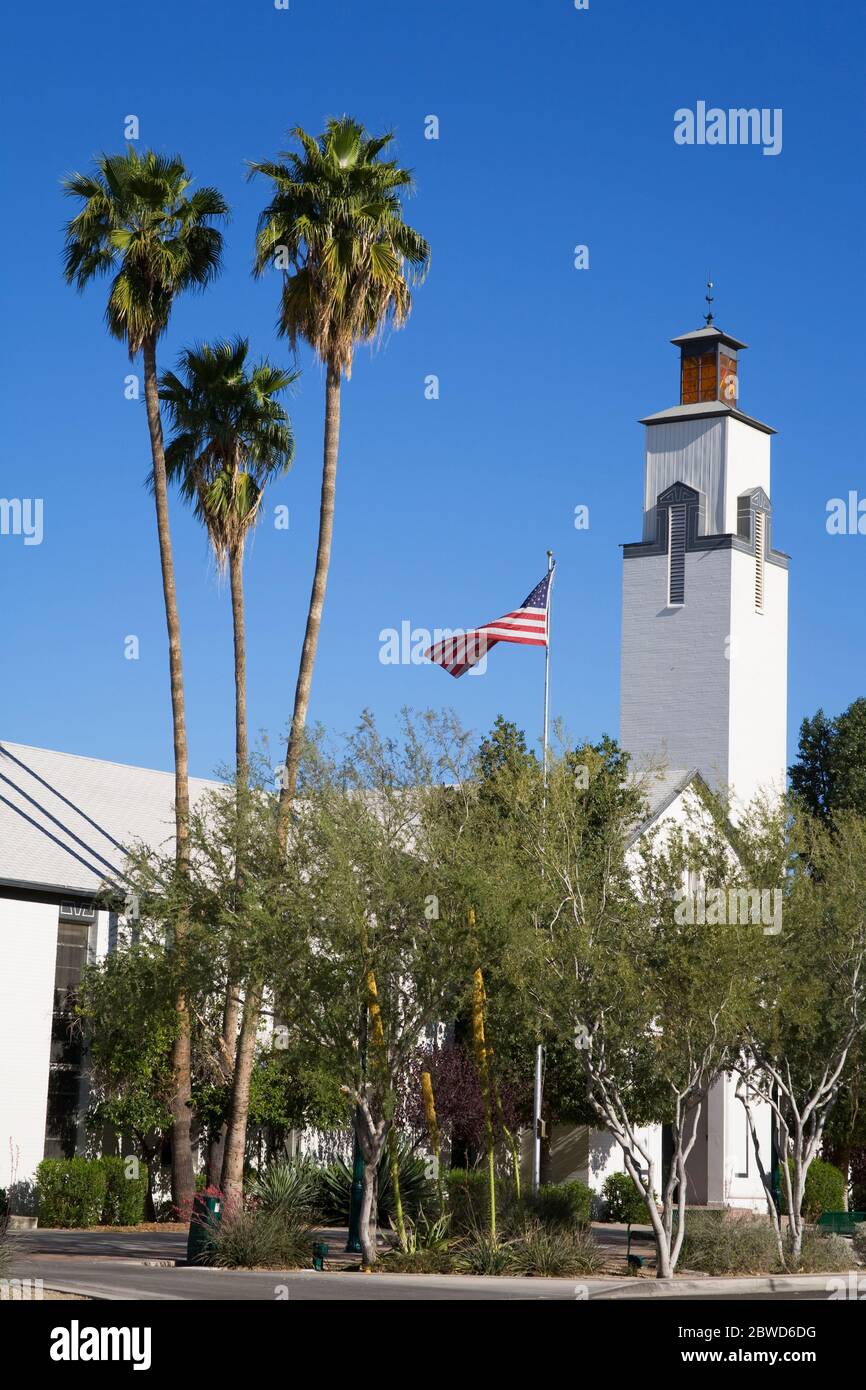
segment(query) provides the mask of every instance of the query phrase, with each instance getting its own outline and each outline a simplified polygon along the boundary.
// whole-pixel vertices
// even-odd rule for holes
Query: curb
[[[856,1279],[863,1277],[863,1269],[817,1275],[745,1276],[738,1278],[729,1278],[709,1276],[702,1278],[675,1277],[670,1280],[651,1279],[620,1281],[615,1288],[604,1289],[597,1286],[590,1289],[590,1299],[675,1298],[679,1296],[707,1294],[714,1297],[729,1294],[733,1297],[747,1293],[815,1292],[828,1294],[831,1280],[849,1280],[852,1276]]]

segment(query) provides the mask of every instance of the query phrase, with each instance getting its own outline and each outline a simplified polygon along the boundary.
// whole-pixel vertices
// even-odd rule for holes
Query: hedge
[[[99,1160],[73,1159],[45,1159],[37,1167],[37,1178],[39,1219],[43,1226],[65,1228],[85,1227],[99,1224],[105,1203],[107,1184],[106,1171]]]
[[[106,1157],[99,1159],[45,1159],[38,1165],[37,1178],[39,1220],[44,1227],[77,1228],[99,1225],[135,1225],[143,1220],[147,1188],[147,1169],[142,1163],[137,1165],[137,1176],[127,1176],[128,1158]]]
[[[106,1194],[100,1224],[127,1226],[136,1225],[144,1220],[148,1180],[147,1165],[118,1156],[99,1159],[106,1175]],[[137,1176],[128,1174],[131,1167]]]
[[[592,1191],[585,1183],[574,1180],[557,1184],[544,1184],[540,1186],[537,1195],[527,1194],[520,1204],[545,1227],[582,1227],[590,1225],[592,1208]]]

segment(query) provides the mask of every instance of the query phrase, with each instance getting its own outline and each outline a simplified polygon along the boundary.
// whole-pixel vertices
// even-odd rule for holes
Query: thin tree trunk
[[[328,577],[333,530],[336,479],[339,445],[341,398],[341,379],[339,370],[329,363],[327,368],[325,426],[317,556],[301,659],[297,681],[291,727],[285,762],[285,773],[279,799],[278,828],[280,844],[285,847],[296,786],[311,691],[312,679]]]
[[[225,1201],[230,1206],[240,1206],[243,1193],[243,1182],[251,1079],[261,1011],[263,987],[257,978],[249,983],[244,1002],[243,1018],[237,1045],[237,1051],[221,1183]]]
[[[237,1045],[238,1019],[240,1010],[236,984],[229,979],[226,988],[226,996],[224,1002],[220,1061],[223,1078],[227,1085],[232,1082],[234,1071],[235,1052]],[[211,1139],[208,1150],[207,1171],[207,1186],[213,1188],[219,1188],[222,1180],[222,1172],[228,1128],[227,1122],[223,1122],[217,1135]]]
[[[362,1268],[370,1269],[375,1265],[377,1258],[376,1244],[377,1234],[378,1182],[378,1162],[365,1162],[359,1229],[359,1241],[362,1251]]]
[[[236,981],[229,976],[223,1015],[222,1042],[223,1075],[227,1083],[232,1083],[230,1118],[211,1145],[209,1157],[209,1182],[223,1186],[227,1177],[232,1184],[236,1201],[240,1194],[236,1185],[243,1182],[243,1162],[246,1145],[246,1126],[249,1109],[249,1090],[255,1046],[255,1032],[250,1046],[249,1035],[242,1039],[238,1037],[237,1025],[239,1010]],[[235,719],[237,808],[236,886],[240,887],[240,864],[243,840],[242,822],[243,799],[248,790],[249,760],[246,695],[245,607],[243,585],[243,540],[230,550],[229,565],[233,628],[235,693]],[[242,1046],[248,1055],[245,1059],[246,1081],[239,1091],[234,1084],[237,1071],[235,1054]],[[253,981],[251,998],[261,1000],[261,986]],[[230,1130],[232,1134],[232,1158],[227,1162],[227,1144]],[[256,1015],[256,1034],[258,1027],[258,1009]]]
[[[162,428],[159,406],[155,338],[148,338],[143,345],[143,360],[146,408],[151,444],[154,491],[169,652],[175,774],[176,861],[182,877],[189,871],[189,808],[188,759],[180,626],[177,603],[169,518],[166,470]],[[171,1059],[173,1084],[171,1100],[172,1202],[182,1213],[191,1208],[195,1187],[191,1139],[191,1062],[190,1023],[185,996],[182,991],[176,1000],[177,1032]],[[182,915],[175,925],[176,938],[181,940],[186,930]]]

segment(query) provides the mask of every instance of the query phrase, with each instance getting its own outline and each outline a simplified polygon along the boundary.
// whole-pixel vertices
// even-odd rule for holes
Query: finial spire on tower
[[[707,284],[707,293],[705,297],[708,307],[708,311],[705,316],[707,326],[712,325],[714,317],[712,307],[714,300],[712,293],[714,286],[710,273],[708,273]]]

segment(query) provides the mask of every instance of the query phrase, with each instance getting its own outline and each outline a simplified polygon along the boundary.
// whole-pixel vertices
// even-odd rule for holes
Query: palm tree
[[[301,150],[281,152],[280,162],[253,163],[250,172],[264,174],[273,184],[273,198],[259,218],[254,269],[258,277],[271,265],[284,269],[278,330],[295,346],[307,341],[326,368],[324,451],[316,563],[297,682],[279,806],[279,841],[285,845],[297,780],[328,575],[333,528],[340,425],[341,380],[350,377],[355,346],[377,339],[389,323],[399,328],[405,321],[411,308],[410,284],[425,277],[431,254],[427,242],[403,220],[400,192],[412,190],[412,173],[379,156],[394,140],[391,131],[373,139],[354,119],[331,119],[318,139],[296,126],[292,132]]]
[[[238,789],[238,858],[240,862],[242,799],[250,777],[246,704],[246,664],[243,566],[246,538],[258,519],[266,484],[289,469],[295,449],[290,419],[276,398],[297,378],[297,373],[276,368],[265,360],[247,369],[248,341],[240,338],[211,345],[184,350],[179,361],[180,376],[168,371],[161,377],[160,394],[175,430],[166,452],[167,471],[205,526],[220,570],[229,572],[233,622],[235,691],[236,773]],[[231,1112],[231,1122],[211,1144],[208,1159],[208,1183],[221,1183],[230,1198],[237,1195],[242,1178],[254,1044],[243,1051],[235,1068],[238,1012],[238,985],[230,968],[223,1011],[221,1057],[222,1077],[240,1092]]]
[[[131,359],[141,352],[169,651],[175,770],[176,860],[182,879],[189,864],[189,815],[188,760],[181,641],[169,520],[165,458],[158,395],[156,344],[166,330],[175,298],[186,289],[204,289],[217,274],[221,263],[222,235],[214,223],[227,217],[228,207],[217,189],[205,187],[189,193],[191,180],[181,159],[148,151],[139,155],[131,145],[126,154],[98,156],[91,174],[75,173],[64,180],[63,191],[83,204],[65,228],[64,274],[67,282],[82,290],[99,275],[113,275],[105,316],[110,334],[126,343]],[[172,1198],[182,1209],[193,1200],[194,1178],[190,1136],[190,1031],[185,995],[180,991],[177,1001],[177,1033],[172,1056]],[[183,922],[177,923],[176,939],[183,936]]]
[[[184,498],[194,504],[196,514],[206,527],[220,572],[228,568],[232,606],[235,668],[236,768],[241,785],[248,777],[249,760],[246,712],[246,665],[243,579],[244,552],[247,535],[258,520],[264,490],[269,481],[289,470],[294,454],[294,436],[288,415],[276,398],[296,380],[299,373],[281,369],[264,360],[248,368],[249,342],[241,338],[184,350],[178,365],[182,376],[167,371],[161,378],[159,394],[175,429],[165,454],[169,480],[178,481]]]

